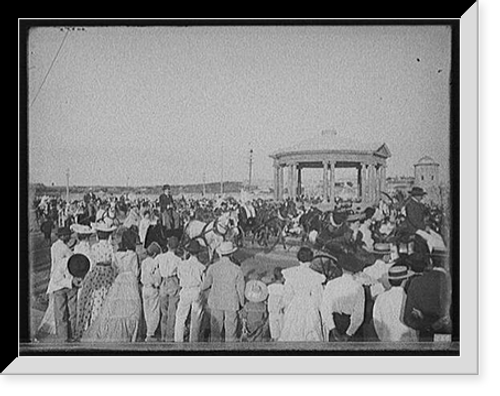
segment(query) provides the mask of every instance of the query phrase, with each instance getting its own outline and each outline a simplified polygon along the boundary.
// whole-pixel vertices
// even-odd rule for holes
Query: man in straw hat
[[[383,342],[417,342],[417,332],[403,323],[401,313],[404,309],[406,298],[404,287],[407,281],[414,273],[406,265],[393,265],[388,272],[388,281],[390,285],[389,289],[378,296],[375,301],[373,309],[373,321],[376,334],[379,340]]]
[[[190,329],[189,342],[198,342],[199,329],[202,312],[201,295],[201,288],[206,267],[198,260],[197,256],[201,251],[201,246],[197,240],[192,240],[187,247],[190,257],[179,264],[177,270],[180,286],[179,301],[176,313],[175,333],[174,342],[183,342],[185,322],[190,313]]]
[[[69,273],[68,266],[68,261],[73,253],[68,245],[71,238],[71,230],[67,227],[62,227],[57,230],[58,239],[51,247],[51,267],[50,276],[47,293],[53,300],[53,304],[55,323],[56,338],[60,341],[67,342],[74,339],[77,319],[77,291],[81,284],[81,279],[74,277]]]
[[[208,304],[211,314],[211,340],[217,342],[221,341],[222,329],[225,333],[225,342],[231,342],[236,341],[237,312],[244,303],[244,291],[245,285],[243,272],[240,267],[231,260],[231,256],[238,249],[229,241],[225,241],[216,249],[221,258],[208,268],[202,288],[203,290],[211,288],[208,300]]]
[[[335,278],[329,281],[325,288],[320,308],[322,319],[324,326],[324,333],[325,341],[329,341],[331,337],[335,341],[346,341],[352,338],[363,322],[364,318],[365,300],[365,295],[363,287],[353,276],[364,268],[364,264],[351,254],[344,254],[338,256],[338,266],[341,267],[343,273],[341,277]]]

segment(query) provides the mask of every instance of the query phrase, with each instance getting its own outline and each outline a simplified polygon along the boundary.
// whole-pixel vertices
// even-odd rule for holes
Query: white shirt
[[[414,342],[418,341],[417,335],[416,331],[406,326],[402,321],[406,300],[406,293],[402,287],[393,287],[379,295],[375,301],[373,312],[374,325],[377,335],[382,342],[397,342],[399,341]]]
[[[72,280],[73,278],[69,272],[67,266],[68,260],[73,253],[69,247],[61,240],[57,240],[51,247],[51,265],[50,278],[47,291],[47,294],[66,288],[72,288]]]
[[[170,250],[165,253],[161,254],[156,257],[159,267],[159,272],[162,278],[167,278],[176,275],[178,266],[182,263],[182,259],[176,255],[173,251]]]
[[[140,220],[139,227],[139,234],[140,242],[144,244],[145,240],[149,226],[152,224],[151,220],[147,218],[144,218]]]
[[[329,281],[325,288],[320,308],[322,319],[328,330],[335,329],[335,324],[332,315],[335,313],[351,315],[350,321],[350,325],[346,332],[347,335],[351,336],[355,333],[362,323],[364,318],[365,296],[363,287],[349,274],[345,274],[340,277]]]
[[[179,280],[179,284],[181,288],[197,288],[202,286],[203,280],[203,274],[206,267],[194,256],[192,256],[188,259],[183,261],[178,265],[177,269],[177,273]]]

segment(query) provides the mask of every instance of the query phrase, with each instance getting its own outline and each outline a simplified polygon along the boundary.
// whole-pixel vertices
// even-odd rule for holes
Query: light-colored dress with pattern
[[[139,270],[138,255],[133,251],[120,251],[115,254],[115,262],[117,275],[95,320],[83,335],[82,342],[135,342],[137,337],[142,307],[140,298],[138,280]]]

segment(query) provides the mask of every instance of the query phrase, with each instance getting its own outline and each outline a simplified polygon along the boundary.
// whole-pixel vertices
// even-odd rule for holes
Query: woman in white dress
[[[285,308],[285,312],[283,322],[283,327],[278,341],[323,341],[322,328],[319,306],[321,302],[323,288],[322,284],[325,280],[325,276],[309,268],[311,262],[313,258],[313,252],[308,247],[303,247],[298,252],[297,257],[300,263],[299,266],[288,268],[282,271],[283,276],[285,280],[283,300]]]

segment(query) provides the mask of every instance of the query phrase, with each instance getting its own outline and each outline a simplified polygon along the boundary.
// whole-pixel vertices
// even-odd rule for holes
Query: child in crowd
[[[159,270],[158,262],[156,256],[161,253],[161,248],[159,244],[154,242],[147,247],[147,257],[142,261],[141,268],[141,277],[143,304],[143,308],[146,325],[146,342],[151,342],[155,341],[154,336],[158,327],[160,318],[160,301],[159,290],[161,282],[161,277]]]
[[[265,301],[268,295],[267,287],[261,280],[251,279],[246,283],[245,290],[246,303],[239,313],[243,323],[243,329],[242,340],[247,342],[260,341],[265,341],[268,337],[268,319],[266,302]]]

